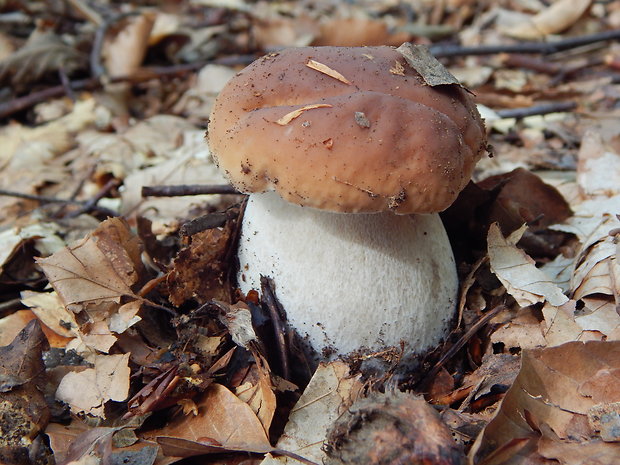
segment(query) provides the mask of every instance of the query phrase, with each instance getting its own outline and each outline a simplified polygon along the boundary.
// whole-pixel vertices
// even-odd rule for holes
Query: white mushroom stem
[[[272,278],[278,298],[285,309],[289,323],[324,359],[361,350],[375,352],[405,342],[405,355],[417,354],[437,345],[446,335],[449,323],[455,312],[458,284],[455,264],[448,237],[438,215],[399,216],[390,213],[358,214],[332,213],[286,203],[276,193],[250,194],[243,222],[239,248],[240,271],[238,277],[239,285],[243,293],[260,288],[260,275]]]

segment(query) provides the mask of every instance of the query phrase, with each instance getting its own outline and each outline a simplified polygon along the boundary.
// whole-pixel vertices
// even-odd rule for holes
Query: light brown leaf
[[[31,321],[38,317],[29,309],[25,309],[23,310],[19,310],[0,319],[0,346],[9,344],[20,331]],[[45,335],[49,342],[51,347],[55,347],[64,348],[70,340],[58,335],[42,323],[42,328]]]
[[[256,351],[255,345],[251,345],[250,350],[256,362],[248,372],[241,385],[236,388],[235,393],[238,397],[249,405],[261,422],[267,435],[268,435],[277,406],[277,402],[275,394],[275,389],[272,384],[269,366],[265,358]]]
[[[141,65],[147,50],[149,38],[155,19],[155,14],[148,12],[128,19],[121,30],[113,36],[110,34],[105,40],[103,51],[107,72],[110,77],[123,76],[128,76],[135,72]]]
[[[336,361],[326,364],[320,364],[306,389],[291,412],[289,419],[284,432],[277,444],[278,449],[285,449],[298,454],[320,464],[326,456],[322,447],[328,432],[334,422],[359,396],[362,386],[359,376],[350,376],[348,367],[344,362]],[[274,457],[268,456],[261,465],[296,464],[296,461],[287,457]]]
[[[140,259],[140,241],[130,230],[127,224],[117,217],[107,220],[80,242],[67,247],[46,258],[37,260],[52,285],[66,306],[75,312],[82,310],[86,305],[107,302],[119,303],[122,296],[130,296],[139,300],[130,287],[137,283],[143,271],[143,266]]]
[[[350,81],[340,73],[324,64],[311,59],[306,63],[306,66],[321,73],[325,74],[339,81],[345,83],[343,84],[351,85],[351,81]]]
[[[506,288],[507,292],[523,307],[539,302],[547,301],[556,306],[564,304],[569,299],[563,294],[561,289],[546,276],[543,271],[537,268],[531,258],[515,245],[519,240],[525,229],[522,228],[514,233],[508,238],[504,238],[497,223],[490,225],[488,236],[488,249],[491,269]]]
[[[579,460],[560,463],[587,463],[586,455],[588,450],[598,450],[602,457],[617,457],[620,452],[620,443],[603,443],[589,425],[587,415],[594,406],[616,402],[620,397],[620,384],[617,379],[620,372],[620,342],[606,342],[593,341],[585,343],[572,342],[553,348],[524,351],[522,358],[522,367],[514,383],[507,393],[495,416],[478,438],[470,454],[470,460],[478,461],[486,457],[484,464],[507,463],[491,459],[493,454],[517,440],[525,442],[520,452],[514,452],[513,457],[520,456],[509,463],[526,463],[542,456],[551,458],[550,451],[554,449],[553,458],[561,455],[568,457],[579,450]],[[601,463],[614,463],[604,459]]]
[[[84,413],[105,418],[104,405],[108,400],[119,401],[126,400],[129,392],[129,383],[130,369],[128,365],[129,354],[121,355],[98,355],[95,359],[95,367],[86,369],[80,372],[71,372],[64,376],[56,392],[56,398],[70,405],[72,412],[77,413]]]
[[[212,452],[221,452],[225,450],[232,450],[265,453],[273,450],[261,423],[249,406],[225,387],[219,384],[211,384],[201,401],[197,401],[198,415],[184,416],[179,416],[163,428],[148,435],[157,439],[166,455],[185,456],[199,455]]]
[[[333,106],[329,104],[311,104],[313,105],[308,105],[298,109],[292,111],[283,116],[275,122],[280,125],[286,125],[296,118],[298,117],[306,111],[319,108],[330,108]]]
[[[559,0],[554,2],[547,8],[525,21],[505,30],[506,34],[519,39],[541,39],[550,34],[561,32],[574,24],[584,13],[591,6],[592,0]]]
[[[43,293],[39,293],[31,291],[23,291],[21,294],[21,301],[25,306],[30,307],[33,313],[49,328],[61,336],[69,339],[77,336],[76,330],[78,326],[74,314],[66,309],[55,292]]]

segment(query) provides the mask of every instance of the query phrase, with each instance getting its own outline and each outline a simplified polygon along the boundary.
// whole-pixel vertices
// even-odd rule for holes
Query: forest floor
[[[620,2],[583,0],[302,1],[198,0],[116,2],[0,0],[0,464],[275,464],[279,463],[612,464],[620,462],[620,268],[617,260],[620,205]],[[291,366],[312,366],[282,328],[286,309],[278,308],[276,281],[244,296],[235,286],[236,246],[245,197],[230,189],[212,161],[204,136],[218,91],[241,69],[262,55],[288,47],[314,45],[400,45],[405,42],[425,45],[473,95],[487,127],[489,151],[478,164],[472,181],[442,217],[452,243],[460,280],[457,314],[445,343],[420,359],[416,370],[361,373],[359,357],[322,363],[316,370],[289,370]],[[398,350],[373,354],[395,364]]]

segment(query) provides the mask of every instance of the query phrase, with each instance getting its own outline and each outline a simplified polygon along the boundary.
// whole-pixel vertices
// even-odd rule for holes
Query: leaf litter
[[[0,69],[5,86],[1,107],[5,125],[0,129],[1,188],[32,197],[1,196],[0,336],[3,346],[0,405],[16,422],[2,424],[2,463],[45,463],[53,453],[57,463],[170,463],[198,455],[204,463],[261,463],[310,461],[336,463],[357,443],[347,426],[373,411],[386,420],[375,431],[407,454],[406,442],[392,427],[400,422],[416,434],[417,442],[469,463],[581,463],[596,456],[600,463],[614,463],[618,442],[617,344],[620,334],[617,250],[620,148],[617,126],[617,45],[610,42],[544,55],[521,55],[519,51],[620,28],[620,10],[611,2],[466,2],[457,8],[449,3],[414,2],[406,8],[385,2],[349,2],[332,6],[317,2],[246,3],[178,2],[163,11],[130,3],[122,11],[106,4],[96,11],[81,1],[71,2],[72,14],[52,15],[36,2],[28,2],[28,14],[43,20],[8,26],[2,37],[9,42]],[[494,156],[480,162],[473,182],[444,215],[463,282],[458,320],[450,337],[414,371],[359,378],[359,360],[323,364],[313,373],[294,341],[277,333],[275,315],[257,293],[242,297],[234,287],[234,251],[240,207],[219,214],[241,197],[218,195],[143,198],[142,186],[223,184],[203,138],[213,100],[228,78],[254,58],[281,46],[403,44],[403,63],[395,62],[389,72],[406,77],[415,68],[428,85],[458,84],[455,74],[473,90],[487,121]],[[475,47],[487,45],[506,47],[504,54],[449,54],[453,43]],[[182,235],[181,224],[204,216],[205,229]],[[346,83],[333,67],[318,63],[312,69]],[[278,124],[289,124],[312,107],[293,108]],[[447,65],[449,74],[439,73],[425,47]],[[284,379],[282,354],[295,369]],[[550,114],[526,114],[542,102]],[[409,392],[386,400],[377,391]],[[420,431],[410,422],[413,415],[424,419]],[[378,452],[380,444],[367,440],[364,444]]]

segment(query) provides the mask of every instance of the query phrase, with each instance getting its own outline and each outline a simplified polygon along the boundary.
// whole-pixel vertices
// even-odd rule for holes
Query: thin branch
[[[5,196],[25,199],[30,200],[38,201],[42,203],[55,203],[77,205],[82,205],[85,203],[82,201],[66,199],[62,199],[54,197],[43,196],[39,195],[22,193],[8,190],[0,189],[0,196]]]
[[[90,199],[84,202],[79,209],[69,213],[66,217],[73,218],[85,213],[88,213],[94,210],[98,211],[112,217],[118,216],[118,214],[108,209],[103,209],[96,204],[113,189],[119,186],[121,182],[117,179],[111,179]]]
[[[277,343],[277,347],[281,363],[282,375],[284,379],[290,379],[290,369],[288,361],[288,347],[286,335],[286,331],[282,324],[281,317],[283,312],[275,294],[271,280],[266,277],[261,275],[260,279],[261,285],[262,298],[269,311],[271,318]]]
[[[168,67],[162,67],[142,68],[135,75],[115,77],[110,79],[110,83],[123,82],[138,83],[170,76],[180,76],[187,73],[196,71],[207,64],[221,64],[225,65],[242,64],[248,64],[258,57],[254,55],[238,55],[240,56],[226,57],[209,61],[198,62],[187,65],[176,65]],[[61,84],[17,98],[7,102],[0,104],[0,118],[5,118],[25,109],[29,108],[41,102],[66,95],[68,89]],[[73,91],[94,90],[101,88],[103,85],[97,77],[87,79],[74,81],[70,83],[70,87]]]
[[[530,116],[541,115],[558,112],[566,112],[575,109],[577,106],[576,102],[555,102],[553,103],[543,104],[522,108],[496,110],[496,113],[499,117],[504,119],[509,118],[514,118],[518,119]]]
[[[165,197],[188,196],[211,194],[218,194],[222,195],[235,194],[241,194],[235,188],[229,185],[170,185],[168,186],[143,186],[142,191],[142,197]]]
[[[427,374],[420,384],[420,388],[424,388],[429,385],[445,364],[449,360],[483,327],[495,316],[501,311],[507,308],[503,305],[499,305],[494,308],[485,314],[443,355],[440,359]]]
[[[238,208],[230,208],[222,212],[216,212],[201,216],[190,221],[182,225],[179,231],[180,236],[190,236],[206,230],[224,226],[226,222],[234,219],[239,216],[239,212]]]
[[[0,189],[0,196],[14,197],[29,200],[37,201],[43,204],[49,203],[67,205],[76,205],[81,206],[80,213],[95,212],[112,217],[118,216],[119,215],[115,212],[106,208],[97,206],[95,201],[93,204],[91,200],[83,201],[72,199],[62,199],[58,198],[18,192]]]
[[[515,44],[470,46],[450,45],[445,45],[439,44],[430,46],[431,53],[437,57],[469,56],[474,55],[486,55],[504,53],[539,54],[547,55],[599,42],[614,40],[620,40],[620,29],[616,29],[593,34],[580,36],[552,42],[527,42]]]

